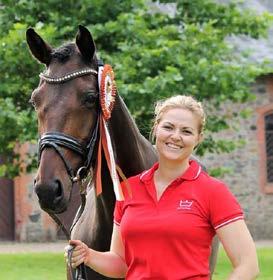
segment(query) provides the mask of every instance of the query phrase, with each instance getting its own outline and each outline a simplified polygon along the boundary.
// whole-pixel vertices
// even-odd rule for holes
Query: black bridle
[[[88,144],[86,145],[77,139],[70,135],[58,132],[47,132],[41,135],[38,144],[38,163],[40,163],[41,154],[46,147],[50,147],[54,149],[60,157],[64,164],[68,174],[73,184],[73,183],[83,179],[86,177],[92,161],[94,153],[95,144],[97,140],[99,124],[99,118],[97,118],[93,132]],[[86,75],[93,75],[98,76],[98,72],[93,69],[82,69],[84,70],[75,71],[71,73],[65,75],[61,77],[51,77],[43,73],[40,74],[39,77],[46,82],[52,84],[57,84],[64,83],[70,80]],[[67,160],[65,158],[61,148],[66,148],[80,155],[84,160],[84,165],[79,168],[77,172],[74,171]]]
[[[95,146],[98,138],[99,122],[99,117],[97,117],[93,132],[88,144],[83,143],[74,137],[63,133],[54,131],[45,133],[40,136],[38,144],[38,164],[40,164],[41,155],[45,148],[53,148],[62,160],[73,186],[74,183],[78,183],[80,187],[81,202],[81,206],[77,213],[69,232],[54,213],[48,213],[62,230],[69,241],[72,230],[81,216],[84,210],[86,202],[86,185],[82,182],[87,176],[93,161]],[[46,82],[52,84],[60,84],[85,75],[93,75],[98,76],[98,71],[91,68],[88,68],[69,73],[61,77],[51,77],[43,73],[38,76]],[[72,168],[70,164],[63,154],[62,148],[68,149],[76,153],[82,157],[84,164],[76,171]],[[84,265],[83,263],[73,271],[71,264],[71,259],[73,248],[71,245],[71,249],[68,252],[68,256],[71,278],[74,280],[82,280],[86,279],[86,273]],[[100,60],[97,65],[102,66],[104,65]],[[70,198],[71,196],[72,189],[71,187]]]
[[[69,135],[63,133],[57,132],[48,132],[43,134],[40,138],[38,144],[38,162],[40,162],[41,155],[43,151],[46,147],[50,147],[55,149],[55,150],[62,160],[64,164],[68,174],[73,184],[74,183],[85,178],[91,165],[93,158],[95,145],[97,140],[99,123],[98,117],[91,137],[88,144],[85,145],[77,139]],[[66,148],[80,155],[84,160],[84,165],[79,168],[76,173],[70,165],[70,164],[66,159],[63,153],[61,148]]]

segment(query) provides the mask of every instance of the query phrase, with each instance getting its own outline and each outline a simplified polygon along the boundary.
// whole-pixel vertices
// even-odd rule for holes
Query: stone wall
[[[273,221],[272,217],[273,209],[273,199],[272,186],[266,192],[266,187],[263,183],[263,177],[265,173],[263,162],[264,158],[263,152],[265,147],[260,140],[264,133],[264,129],[259,121],[265,108],[272,108],[273,113],[273,76],[271,75],[266,77],[260,78],[252,88],[256,96],[256,100],[247,104],[241,105],[227,104],[222,110],[233,112],[239,112],[246,108],[252,109],[252,115],[247,119],[241,120],[236,125],[238,128],[238,132],[230,131],[225,131],[218,136],[227,139],[235,140],[243,139],[247,143],[243,146],[230,154],[207,154],[202,160],[208,169],[222,166],[232,169],[231,173],[226,175],[222,179],[228,185],[239,201],[244,211],[247,224],[252,235],[255,240],[264,239],[273,239]]]
[[[239,112],[246,108],[252,109],[252,115],[247,119],[241,119],[236,125],[238,129],[237,134],[233,131],[227,131],[223,132],[218,136],[221,138],[236,140],[242,139],[247,143],[230,154],[208,154],[201,160],[208,169],[221,166],[231,169],[231,173],[226,175],[221,179],[228,185],[239,201],[244,211],[247,224],[255,240],[264,239],[273,239],[273,221],[272,217],[273,209],[273,185],[267,189],[263,182],[263,176],[265,172],[263,164],[264,160],[264,156],[262,152],[265,144],[260,141],[261,137],[264,133],[264,129],[261,125],[260,120],[265,109],[272,108],[273,113],[273,75],[261,78],[251,87],[256,96],[256,100],[247,104],[241,104],[235,105],[231,103],[224,106],[222,111],[232,116],[232,112]],[[56,240],[57,236],[56,226],[49,216],[41,210],[38,204],[36,196],[33,191],[33,175],[29,174],[15,178],[14,183],[15,217],[15,239],[18,241],[37,241]],[[21,153],[29,152],[32,148],[29,144],[25,144],[22,148]]]
[[[37,198],[34,192],[33,188],[33,184],[34,174],[26,174],[24,173],[14,179],[14,198],[15,232],[15,241],[26,242],[24,241],[30,242],[37,241],[39,242],[56,240],[57,236],[57,231],[55,223],[51,219],[48,214],[41,210],[38,203]],[[31,152],[31,150],[37,148],[27,143],[20,147],[19,151],[23,160],[25,152]],[[24,166],[21,167],[24,169]]]

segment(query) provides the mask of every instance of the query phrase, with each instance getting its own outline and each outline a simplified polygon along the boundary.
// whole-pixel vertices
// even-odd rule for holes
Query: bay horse
[[[40,136],[39,153],[39,165],[34,183],[34,188],[39,200],[41,208],[48,213],[62,213],[68,208],[72,189],[76,184],[71,179],[86,161],[89,156],[89,168],[93,170],[95,162],[97,149],[97,140],[93,141],[98,116],[100,112],[98,78],[99,61],[96,55],[95,45],[91,33],[84,27],[80,25],[74,43],[68,43],[54,49],[38,35],[33,28],[29,28],[26,33],[27,42],[32,55],[40,62],[46,66],[45,72],[40,75],[40,81],[38,86],[32,93],[31,100],[37,112],[38,122],[38,131]],[[157,159],[157,154],[152,144],[142,136],[121,97],[117,94],[111,117],[107,124],[112,142],[116,162],[127,178],[150,168]],[[94,188],[90,188],[87,194],[86,206],[81,216],[77,222],[72,232],[72,239],[80,239],[92,248],[101,251],[109,251],[113,224],[113,213],[115,202],[115,195],[113,189],[113,183],[104,157],[102,157],[102,193],[97,197]],[[109,279],[91,270],[87,267],[87,279]],[[210,263],[212,272],[214,269],[216,256],[215,251],[212,255]],[[94,151],[92,156],[89,148],[91,142]]]

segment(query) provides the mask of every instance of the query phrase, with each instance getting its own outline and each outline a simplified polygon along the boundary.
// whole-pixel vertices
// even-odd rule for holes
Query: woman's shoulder
[[[143,171],[135,175],[129,177],[122,181],[122,185],[124,185],[127,181],[127,183],[134,184],[139,183],[139,184],[147,179],[147,177],[150,175],[152,167],[151,168]]]
[[[149,168],[139,173],[134,176],[130,177],[128,180],[131,182],[137,182],[135,181],[143,182],[151,180],[155,171],[158,167],[158,162],[156,162]]]
[[[231,191],[228,185],[223,181],[219,179],[209,175],[208,173],[202,171],[200,175],[200,180],[198,185],[199,193],[201,193],[203,198],[208,202],[208,205],[213,205],[218,203],[222,204],[224,203],[228,203],[232,204],[234,200],[234,196]]]
[[[215,189],[223,188],[227,188],[227,184],[226,186],[225,182],[218,178],[212,176],[207,173],[206,171],[202,170],[200,176],[199,175],[199,180],[203,183],[202,185],[207,188],[212,190]]]

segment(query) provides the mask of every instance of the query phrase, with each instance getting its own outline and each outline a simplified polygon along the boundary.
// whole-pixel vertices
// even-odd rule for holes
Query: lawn
[[[263,280],[272,280],[273,278],[273,248],[259,248],[257,252],[259,261],[260,273],[259,277],[256,279]],[[228,259],[225,254],[225,253],[222,248],[219,252],[219,255],[216,270],[214,274],[213,280],[222,280],[226,279],[229,274],[231,270],[231,266]]]
[[[0,254],[0,279],[17,280],[65,280],[65,266],[63,254],[43,253],[34,253],[28,254]],[[258,278],[260,280],[273,280],[273,248],[263,248],[258,250],[260,269],[261,272]],[[213,280],[226,280],[231,268],[223,250],[220,249],[217,267],[214,275]]]
[[[65,280],[65,263],[63,254],[59,253],[23,253],[19,254],[0,254],[0,279],[15,280]]]

